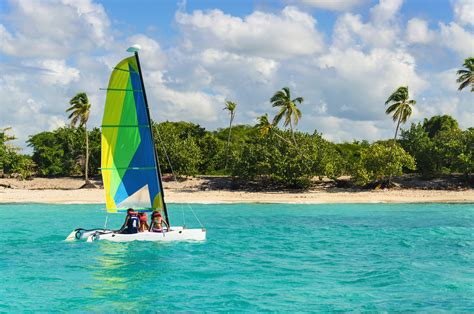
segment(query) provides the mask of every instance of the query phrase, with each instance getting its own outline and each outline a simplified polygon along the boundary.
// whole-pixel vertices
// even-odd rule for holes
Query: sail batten
[[[157,173],[157,165],[147,109],[145,105],[144,94],[136,56],[132,56],[121,61],[113,70],[109,81],[102,125],[102,158],[101,167],[106,197],[106,207],[109,212],[116,212],[125,207],[139,208],[145,210],[162,209],[164,203],[162,198],[163,192]]]

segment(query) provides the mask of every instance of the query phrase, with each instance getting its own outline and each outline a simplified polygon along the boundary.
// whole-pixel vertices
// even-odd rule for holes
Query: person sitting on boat
[[[138,213],[139,220],[140,224],[139,228],[139,232],[143,232],[148,230],[149,228],[148,221],[148,217],[146,213]]]
[[[160,212],[158,211],[154,211],[152,215],[152,219],[149,231],[158,232],[164,232],[163,228],[163,224],[165,224],[168,231],[170,231],[170,228],[168,224],[163,218]]]
[[[139,220],[138,213],[136,212],[131,208],[130,207],[127,211],[127,215],[124,223],[119,231],[119,233],[128,234],[133,234],[138,232],[139,226]]]

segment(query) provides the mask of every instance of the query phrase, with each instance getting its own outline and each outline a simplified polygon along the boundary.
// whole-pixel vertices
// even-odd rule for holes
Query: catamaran
[[[165,200],[160,168],[153,135],[153,130],[138,53],[140,46],[134,45],[126,50],[134,55],[119,62],[113,70],[109,81],[102,124],[101,153],[101,170],[105,194],[106,210],[110,213],[125,213],[129,207],[139,212],[161,211],[168,226],[171,226],[167,208]],[[106,240],[115,242],[144,241],[202,241],[206,239],[206,232],[205,228],[189,229],[184,226],[173,226],[168,230],[164,229],[163,232],[140,232],[132,234],[124,234],[108,229],[76,229],[67,237],[66,241],[85,239],[89,242],[100,240]]]

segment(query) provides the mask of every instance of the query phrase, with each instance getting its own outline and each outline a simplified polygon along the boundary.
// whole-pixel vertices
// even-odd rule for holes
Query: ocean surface
[[[62,241],[75,228],[103,227],[106,215],[99,205],[0,204],[0,312],[35,311],[109,312],[148,311],[231,311],[426,311],[474,312],[474,204],[389,204],[275,205],[269,204],[191,205],[208,231],[208,240],[202,243],[157,243],[145,242],[117,243],[97,242],[93,243],[77,242],[69,243]],[[169,204],[173,225],[180,225],[184,220],[189,227],[199,227],[187,204]],[[119,228],[125,216],[111,213],[108,218],[108,227]]]

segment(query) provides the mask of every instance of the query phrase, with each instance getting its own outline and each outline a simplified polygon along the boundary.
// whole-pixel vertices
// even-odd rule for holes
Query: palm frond
[[[279,123],[283,117],[286,111],[286,107],[285,109],[284,107],[279,110],[279,111],[275,116],[273,120],[273,125],[275,125],[275,126],[279,124]]]
[[[270,100],[270,102],[274,103],[277,102],[285,101],[287,97],[286,96],[283,91],[277,91],[272,97]]]
[[[226,101],[225,106],[223,109],[224,110],[228,110],[231,114],[235,111],[237,104],[234,102],[230,101]]]
[[[293,102],[297,102],[301,104],[302,102],[303,104],[304,98],[302,97],[298,97],[294,99]]]
[[[74,115],[71,120],[70,123],[70,124],[73,128],[77,123],[79,119],[79,116],[78,115]]]
[[[470,85],[471,85],[471,92],[473,92],[474,90],[474,58],[472,57],[465,59],[465,60],[463,65],[465,69],[461,69],[456,72],[458,76],[456,82],[460,84],[458,88],[459,92],[460,91]]]
[[[397,110],[397,108],[402,104],[398,102],[396,103],[395,103],[391,105],[387,108],[385,112],[387,115],[392,113]]]
[[[403,111],[402,114],[400,122],[404,124],[408,119],[411,116],[412,112],[412,107],[408,105],[406,106],[405,106]]]

